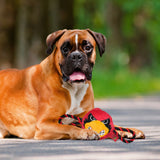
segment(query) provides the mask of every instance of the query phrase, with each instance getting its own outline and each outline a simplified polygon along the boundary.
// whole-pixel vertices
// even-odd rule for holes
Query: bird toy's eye
[[[105,133],[105,131],[103,129],[99,134],[99,136],[103,136]]]
[[[92,129],[89,125],[88,129]]]
[[[91,113],[89,116],[90,121],[96,120]]]
[[[102,121],[105,125],[110,123],[109,119],[105,119],[107,120]]]

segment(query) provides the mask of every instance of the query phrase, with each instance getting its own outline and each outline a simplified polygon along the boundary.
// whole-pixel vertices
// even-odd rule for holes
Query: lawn
[[[138,96],[150,94],[160,93],[160,76],[156,75],[154,75],[147,70],[145,71],[135,72],[131,72],[125,69],[118,70],[114,71],[110,70],[111,71],[105,71],[102,69],[95,69],[93,72],[93,76],[92,81],[94,92],[95,98],[117,97],[123,97]]]

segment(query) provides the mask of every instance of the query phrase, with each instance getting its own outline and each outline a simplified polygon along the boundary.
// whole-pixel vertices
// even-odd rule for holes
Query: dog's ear
[[[90,29],[86,29],[93,37],[95,40],[98,47],[98,48],[100,55],[101,57],[105,51],[106,39],[104,35],[103,34],[92,31]]]
[[[47,54],[51,54],[53,50],[54,44],[55,44],[57,40],[59,40],[62,35],[68,30],[65,29],[63,30],[59,30],[48,35],[46,39],[47,49]]]

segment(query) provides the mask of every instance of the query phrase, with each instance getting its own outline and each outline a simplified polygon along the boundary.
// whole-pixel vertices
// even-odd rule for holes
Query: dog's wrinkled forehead
[[[69,30],[63,29],[65,30],[61,30],[51,33],[53,34],[48,35],[47,40],[46,38],[47,49],[47,53],[50,54],[53,52],[54,45],[56,44],[57,47],[61,46],[64,41],[68,40],[75,44],[76,45],[80,45],[78,44],[82,42],[82,40],[86,40],[90,42],[93,46],[97,46],[101,57],[105,51],[105,47],[106,39],[104,35],[100,33],[95,32],[89,29],[83,30]]]
[[[94,39],[88,31],[84,30],[83,31],[81,30],[69,30],[65,32],[62,36],[57,43],[57,46],[61,46],[63,43],[68,42],[70,42],[73,46],[74,44],[75,49],[77,49],[78,51],[79,46],[82,42],[83,41],[85,40],[88,41],[94,46],[96,45],[96,43]]]

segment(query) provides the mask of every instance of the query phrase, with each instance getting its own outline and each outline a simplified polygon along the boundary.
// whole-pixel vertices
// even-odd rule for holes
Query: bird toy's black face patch
[[[91,129],[97,132],[100,137],[102,137],[106,135],[110,132],[111,129],[110,120],[109,118],[104,120],[99,120],[97,119],[90,113],[86,119],[84,121],[84,125],[86,129]]]
[[[85,124],[94,120],[96,120],[96,118],[90,113],[86,119],[84,120],[84,124]]]

